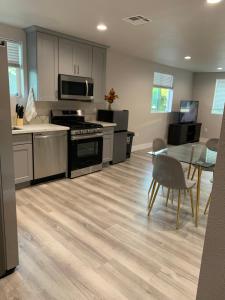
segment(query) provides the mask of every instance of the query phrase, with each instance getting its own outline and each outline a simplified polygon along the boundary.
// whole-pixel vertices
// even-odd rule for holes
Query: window
[[[151,112],[156,112],[160,113],[171,112],[172,108],[173,96],[173,75],[159,73],[155,72],[154,75],[154,79],[152,93]]]
[[[212,110],[212,114],[223,114],[225,102],[225,79],[217,79],[216,81],[216,85],[215,90],[213,104]]]
[[[21,96],[22,92],[22,63],[21,46],[20,44],[16,42],[8,41],[7,43],[8,67],[9,79],[10,95],[18,97]]]

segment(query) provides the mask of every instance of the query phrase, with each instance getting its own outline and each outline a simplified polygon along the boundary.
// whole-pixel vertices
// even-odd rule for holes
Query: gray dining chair
[[[219,143],[219,139],[217,138],[210,138],[206,143],[206,148],[212,151],[217,152],[218,150]],[[212,193],[210,193],[210,195],[206,204],[205,211],[204,209],[204,213],[206,216],[209,207],[212,200]],[[202,171],[214,172],[214,167],[205,169],[204,168],[203,166]],[[203,161],[205,158],[205,153],[204,151],[201,155],[200,160],[202,159]],[[193,180],[194,177],[197,169],[195,166],[195,168],[191,179]],[[210,182],[213,183],[213,179],[211,179]]]
[[[194,212],[193,197],[192,190],[196,183],[192,181],[185,178],[184,172],[181,164],[179,161],[172,157],[163,154],[156,157],[155,158],[153,172],[153,180],[154,180],[150,199],[148,203],[148,215],[150,215],[158,193],[160,186],[168,188],[167,201],[168,202],[170,190],[178,190],[178,202],[177,209],[176,228],[179,228],[180,211],[181,201],[181,191],[187,192],[188,191],[190,195],[191,209],[192,213],[192,217],[194,217]]]
[[[152,150],[154,154],[156,152],[167,148],[167,146],[164,140],[160,138],[155,138],[153,141]],[[150,192],[153,186],[154,180],[155,179],[152,179],[148,192],[148,197],[149,199]],[[155,158],[153,155],[152,160],[153,166],[154,164],[154,162]]]
[[[208,140],[207,139],[206,145],[205,143],[207,149],[211,150],[212,151],[216,152],[218,151],[219,139],[217,138],[212,138]],[[206,151],[204,151],[201,153],[200,160],[204,160],[205,159]],[[197,167],[195,167],[192,175],[191,180],[193,180],[197,170]],[[213,172],[214,168],[209,168],[205,169],[205,171],[208,171]],[[204,171],[204,168],[201,169]]]

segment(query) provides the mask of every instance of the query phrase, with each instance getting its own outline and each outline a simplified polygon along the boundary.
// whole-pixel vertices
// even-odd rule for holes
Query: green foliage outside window
[[[173,90],[172,89],[156,87],[153,87],[152,92],[151,113],[152,112],[160,112],[158,113],[170,112],[172,108],[173,92]]]

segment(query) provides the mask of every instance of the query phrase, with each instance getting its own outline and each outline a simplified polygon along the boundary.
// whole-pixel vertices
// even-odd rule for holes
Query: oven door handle
[[[86,81],[86,96],[88,96],[89,92],[89,87],[87,79]]]
[[[79,135],[71,136],[71,141],[81,140],[86,139],[90,139],[98,137],[103,137],[103,133],[97,133],[99,134],[84,135]]]

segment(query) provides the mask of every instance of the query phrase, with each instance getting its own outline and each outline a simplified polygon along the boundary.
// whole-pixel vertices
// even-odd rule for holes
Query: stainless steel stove
[[[72,110],[73,111],[64,110],[58,111],[53,110],[51,113],[51,122],[58,125],[62,125],[70,127],[70,130],[68,134],[68,174],[70,178],[76,177],[101,170],[102,168],[103,137],[103,128],[100,124],[85,122],[85,118],[80,111]]]

